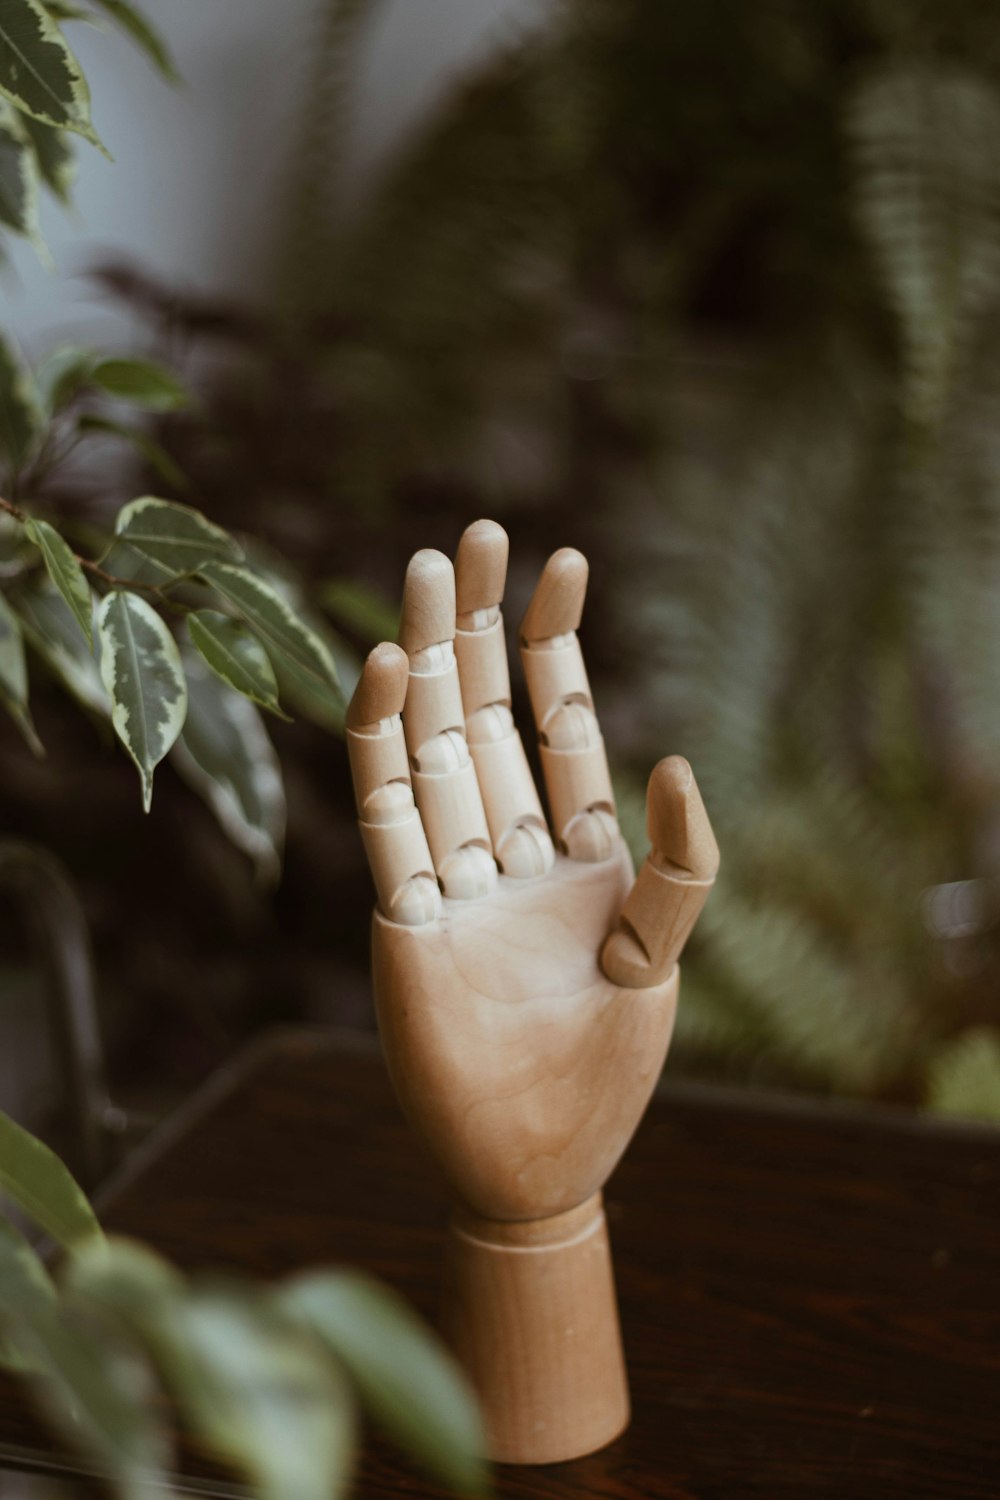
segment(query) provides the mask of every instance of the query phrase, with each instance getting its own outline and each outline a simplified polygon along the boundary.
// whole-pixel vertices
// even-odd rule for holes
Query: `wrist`
[[[617,1437],[629,1420],[629,1404],[607,1232],[600,1192],[574,1208],[547,1218],[524,1221],[496,1221],[456,1209],[450,1229],[447,1277],[446,1331],[480,1398],[491,1456],[499,1462],[542,1463],[568,1460],[599,1449]]]

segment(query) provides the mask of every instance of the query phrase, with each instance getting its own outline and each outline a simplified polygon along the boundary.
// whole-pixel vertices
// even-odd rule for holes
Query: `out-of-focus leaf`
[[[354,1448],[354,1413],[349,1388],[317,1344],[301,1336],[265,1305],[234,1289],[197,1290],[171,1304],[169,1317],[151,1331],[158,1366],[189,1425],[211,1451],[246,1473],[262,1500],[328,1500],[343,1493],[349,1476]]]
[[[187,624],[193,643],[210,668],[230,686],[257,704],[283,717],[278,702],[276,681],[271,663],[259,641],[247,628],[229,616],[216,611],[202,610],[188,616]]]
[[[29,537],[41,550],[49,577],[72,612],[87,640],[88,645],[92,645],[92,595],[81,565],[62,536],[48,522],[31,518],[24,525]]]
[[[928,1082],[928,1102],[931,1108],[943,1114],[1000,1121],[1000,1029],[977,1026],[962,1033],[935,1056],[929,1069]]]
[[[101,678],[98,662],[81,637],[75,618],[49,578],[39,572],[18,589],[11,602],[20,622],[25,639],[51,669],[71,694],[88,710],[110,718],[110,702]]]
[[[56,1290],[40,1258],[21,1233],[5,1219],[0,1218],[0,1367],[19,1372],[34,1370],[34,1360],[17,1344],[16,1327],[20,1319],[52,1316],[56,1303]]]
[[[103,1234],[101,1228],[85,1195],[59,1157],[41,1141],[0,1111],[0,1188],[41,1227],[61,1244],[69,1248]]]
[[[244,618],[261,641],[277,673],[282,689],[286,681],[302,692],[298,702],[310,716],[318,719],[322,711],[342,718],[344,702],[333,658],[321,638],[306,626],[283,597],[268,583],[243,568],[214,563],[200,569],[201,575]]]
[[[486,1493],[485,1441],[476,1403],[459,1367],[405,1301],[388,1288],[359,1272],[312,1272],[294,1280],[276,1296],[281,1308],[316,1333],[344,1364],[372,1415],[403,1447],[420,1459],[436,1476],[463,1493],[477,1495]]]
[[[46,356],[36,370],[36,378],[41,399],[47,412],[53,414],[62,410],[77,393],[86,386],[95,358],[94,351],[78,345],[66,344],[57,347]]]
[[[165,78],[175,83],[179,80],[173,60],[163,39],[139,10],[125,0],[94,0],[140,48],[154,64]]]
[[[58,27],[38,0],[0,0],[0,92],[19,109],[48,124],[73,130],[96,144],[100,144],[90,121],[89,92],[81,69]]]
[[[91,373],[91,379],[96,386],[108,394],[147,411],[164,412],[176,410],[189,403],[189,393],[170,371],[152,361],[118,358],[98,361]]]
[[[56,22],[73,21],[94,22],[92,13],[81,7],[71,3],[67,0],[42,0],[44,7]]]
[[[260,714],[244,696],[228,687],[193,653],[186,661],[190,707],[184,729],[170,756],[175,768],[213,812],[229,839],[250,856],[261,880],[274,884],[280,875],[286,816],[285,797],[280,765]]]
[[[63,204],[69,204],[70,193],[76,174],[76,160],[71,146],[65,132],[43,123],[28,115],[22,115],[21,120],[24,131],[31,148],[39,178]]]
[[[115,524],[116,539],[103,561],[104,568],[119,576],[128,576],[138,581],[164,583],[201,571],[205,564],[214,560],[229,561],[242,555],[239,545],[226,531],[210,522],[196,509],[174,502],[152,497],[141,497],[129,503],[120,511]],[[135,568],[135,555],[145,567]]]
[[[98,613],[98,628],[101,644],[101,675],[112,701],[112,722],[119,737],[140,772],[144,809],[149,812],[154,769],[170,749],[183,728],[187,707],[187,687],[176,642],[156,612],[135,594],[116,591],[105,596]]]
[[[29,746],[37,756],[45,753],[33,725],[28,706],[28,683],[23,641],[20,624],[10,607],[4,595],[0,592],[0,701],[14,720]]]
[[[37,1252],[30,1246],[24,1236],[5,1218],[0,1217],[0,1328],[13,1316],[32,1318],[52,1314],[56,1304],[56,1291],[49,1275]]]
[[[122,1236],[111,1235],[98,1242],[91,1242],[77,1250],[67,1264],[63,1277],[63,1286],[69,1293],[90,1298],[132,1322],[149,1313],[162,1298],[184,1293],[185,1279],[169,1262],[145,1244]]]
[[[21,121],[26,118],[5,106],[6,113],[0,114],[0,224],[18,234],[37,242],[39,237],[36,178],[34,168],[34,154]]]
[[[154,1404],[155,1387],[147,1367],[135,1350],[126,1350],[83,1322],[64,1316],[21,1321],[14,1335],[15,1347],[29,1359],[36,1374],[35,1391],[50,1417],[73,1446],[94,1457],[108,1471],[112,1483],[123,1497],[169,1492],[167,1471],[172,1450],[163,1421]]]
[[[82,413],[78,419],[77,428],[81,433],[99,432],[118,437],[130,443],[147,461],[161,479],[178,490],[183,491],[189,488],[189,480],[164,447],[142,429],[133,427],[93,413]]]
[[[323,586],[320,593],[320,602],[340,624],[352,629],[372,644],[396,640],[399,627],[399,609],[376,590],[365,584],[352,580],[331,580]]]
[[[22,467],[37,439],[40,430],[41,416],[37,395],[29,373],[18,356],[7,342],[0,335],[0,455],[14,471]]]
[[[1000,267],[1000,171],[995,146],[1000,124],[1000,100],[993,82],[973,69],[958,68],[941,57],[931,67],[893,60],[862,77],[849,103],[845,125],[855,153],[851,181],[858,218],[899,319],[904,343],[904,403],[916,421],[938,421],[960,361],[995,296]]]

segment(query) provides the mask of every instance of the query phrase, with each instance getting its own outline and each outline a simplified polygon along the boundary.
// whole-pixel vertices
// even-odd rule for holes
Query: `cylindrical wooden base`
[[[449,1237],[445,1317],[445,1331],[479,1395],[490,1456],[499,1463],[540,1464],[572,1459],[602,1448],[622,1432],[629,1420],[629,1401],[605,1217],[599,1192],[573,1210],[545,1220],[503,1223],[478,1218],[460,1209],[454,1214]]]

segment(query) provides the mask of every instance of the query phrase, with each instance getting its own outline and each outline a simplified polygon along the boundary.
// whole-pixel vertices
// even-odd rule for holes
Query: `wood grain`
[[[924,1123],[896,1112],[794,1107],[714,1090],[670,1089],[655,1099],[605,1194],[632,1386],[633,1420],[625,1435],[598,1455],[554,1468],[498,1470],[497,1494],[515,1500],[995,1500],[1000,1491],[1000,1277],[1000,1134]],[[210,1089],[111,1196],[104,1217],[116,1229],[145,1237],[187,1266],[233,1267],[273,1277],[316,1261],[352,1262],[388,1279],[433,1317],[438,1304],[447,1212],[447,1191],[402,1119],[377,1055],[356,1042],[304,1035],[274,1039]],[[356,1493],[366,1500],[430,1500],[441,1495],[390,1449],[376,1442],[367,1446]],[[0,1449],[53,1457],[55,1450],[8,1379],[0,1385]]]

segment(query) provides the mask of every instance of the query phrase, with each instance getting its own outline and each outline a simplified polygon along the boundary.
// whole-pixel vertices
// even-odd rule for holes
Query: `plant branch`
[[[145,592],[151,595],[166,608],[176,612],[185,614],[191,612],[187,607],[170,598],[159,585],[123,578],[109,572],[98,563],[74,551],[73,556],[84,570],[111,588]],[[30,518],[27,513],[0,495],[0,510],[24,525]]]

